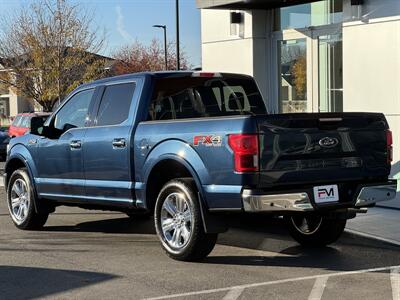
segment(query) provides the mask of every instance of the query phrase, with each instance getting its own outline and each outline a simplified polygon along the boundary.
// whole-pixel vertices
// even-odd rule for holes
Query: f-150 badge
[[[193,145],[196,146],[202,145],[209,146],[215,146],[217,147],[222,145],[222,137],[217,135],[208,135],[202,136],[204,135],[200,135],[198,136],[194,136],[193,141]]]

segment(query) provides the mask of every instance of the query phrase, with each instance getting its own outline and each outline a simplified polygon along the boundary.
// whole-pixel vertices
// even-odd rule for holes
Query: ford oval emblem
[[[337,138],[325,137],[319,140],[319,145],[324,148],[332,148],[338,145],[339,144],[339,140]]]

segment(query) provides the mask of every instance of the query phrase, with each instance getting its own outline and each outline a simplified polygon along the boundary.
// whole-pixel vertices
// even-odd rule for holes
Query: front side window
[[[77,128],[84,127],[88,111],[89,106],[95,89],[91,89],[80,92],[76,94],[71,98],[68,101],[58,112],[55,118],[54,125],[55,128],[64,131],[70,128]]]
[[[215,77],[211,78],[195,77],[165,78],[156,79],[155,89],[149,109],[148,120],[162,120],[209,117],[241,115],[253,115],[266,114],[266,108],[261,95],[254,81],[249,78],[237,76],[230,77]]]
[[[97,117],[97,126],[101,126],[114,125],[120,124],[128,118],[134,92],[135,88],[135,83],[126,83],[124,84],[120,84],[108,86],[105,88],[98,112]]]
[[[21,115],[17,115],[12,123],[13,126],[18,126],[19,123],[21,119]]]

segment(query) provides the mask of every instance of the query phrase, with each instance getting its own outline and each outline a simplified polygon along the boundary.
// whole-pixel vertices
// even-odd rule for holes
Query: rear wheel
[[[162,188],[158,196],[155,209],[155,225],[157,233],[163,247],[168,255],[174,259],[185,261],[197,261],[203,259],[211,252],[215,245],[217,238],[217,234],[209,234],[205,233],[201,215],[200,206],[196,188],[192,179],[177,179],[169,182]]]
[[[312,214],[308,215],[286,216],[285,219],[290,235],[299,243],[304,246],[315,247],[321,247],[336,242],[344,231],[346,224],[346,220],[337,218],[327,218],[323,216]]]
[[[15,226],[21,229],[29,230],[40,229],[46,223],[49,213],[37,213],[35,209],[35,195],[31,181],[26,169],[22,168],[15,171],[10,178],[7,189],[7,201],[10,215]]]

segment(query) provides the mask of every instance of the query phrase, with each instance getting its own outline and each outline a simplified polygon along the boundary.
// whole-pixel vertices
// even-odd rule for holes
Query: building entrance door
[[[274,98],[279,100],[277,110],[281,113],[306,112],[335,112],[343,110],[342,34],[341,26],[339,23],[330,25],[315,27],[310,27],[303,29],[290,29],[279,32],[275,32],[273,36],[273,49],[272,54],[275,59],[274,76],[278,80],[275,82],[276,90]]]

